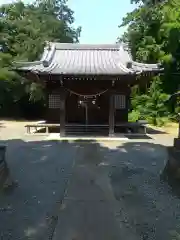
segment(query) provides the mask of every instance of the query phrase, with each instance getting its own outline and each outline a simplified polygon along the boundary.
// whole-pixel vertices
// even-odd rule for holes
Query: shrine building
[[[50,42],[46,46],[40,60],[33,62],[25,62],[16,70],[22,75],[32,81],[40,82],[44,86],[47,100],[47,106],[45,122],[59,125],[60,136],[65,136],[68,132],[70,128],[77,129],[81,128],[81,131],[85,131],[88,129],[95,129],[99,131],[104,128],[104,135],[113,136],[115,132],[120,132],[123,126],[128,126],[128,113],[130,106],[130,101],[131,87],[146,81],[153,75],[159,74],[162,70],[159,64],[146,64],[133,61],[130,52],[126,45],[122,43],[116,44],[99,44],[99,45],[72,43],[59,43]]]

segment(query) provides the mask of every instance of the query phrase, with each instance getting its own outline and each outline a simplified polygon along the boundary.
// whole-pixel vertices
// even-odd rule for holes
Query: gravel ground
[[[61,143],[37,141],[26,142],[15,140],[8,141],[7,161],[11,172],[12,179],[17,181],[18,186],[11,191],[5,193],[1,193],[0,198],[0,222],[4,224],[0,224],[0,239],[38,239],[46,234],[47,228],[53,214],[56,202],[60,201],[63,197],[67,182],[71,173],[75,153],[76,149],[72,146],[70,146],[65,143]]]
[[[101,143],[93,142],[66,142],[44,141],[43,137],[25,136],[20,123],[13,125],[5,126],[0,129],[1,143],[8,143],[7,159],[13,179],[17,180],[18,186],[12,191],[0,194],[0,239],[4,240],[15,239],[44,239],[81,240],[111,240],[122,239],[173,240],[178,239],[180,217],[180,204],[179,197],[167,183],[162,181],[160,177],[167,160],[167,153],[164,146],[172,144],[173,138],[167,135],[158,135],[152,140],[140,140],[134,139],[127,142],[105,142]],[[54,237],[53,231],[55,227]]]
[[[54,236],[54,240],[61,239],[67,240],[74,239],[98,240],[125,239],[132,240],[145,239],[149,240],[153,239],[164,240],[176,239],[179,230],[180,210],[180,203],[178,198],[166,182],[161,181],[160,177],[165,165],[167,158],[167,153],[163,146],[156,144],[144,142],[134,142],[120,143],[115,142],[110,144],[108,142],[100,144],[98,143],[82,143],[79,147],[72,178],[66,195],[63,204],[63,209],[59,211],[59,219]]]

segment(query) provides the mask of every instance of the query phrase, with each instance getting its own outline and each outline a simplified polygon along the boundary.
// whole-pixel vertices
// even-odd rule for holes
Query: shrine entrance
[[[66,114],[66,123],[71,124],[78,124],[87,126],[92,125],[103,125],[108,124],[109,118],[109,97],[106,90],[106,93],[97,95],[95,94],[93,95],[71,94],[67,97],[66,106],[67,111]]]

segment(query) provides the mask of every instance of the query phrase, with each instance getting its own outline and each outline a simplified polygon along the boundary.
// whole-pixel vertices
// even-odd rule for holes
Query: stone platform
[[[5,159],[6,147],[5,145],[1,145],[0,148],[0,190],[4,185],[4,184],[6,181],[8,174],[8,169]]]
[[[169,173],[170,174],[176,179],[180,179],[180,150],[174,147],[168,147],[168,156],[167,169]]]
[[[9,188],[14,186],[14,182],[12,180],[10,176],[10,172],[6,161],[6,145],[0,145],[0,190],[5,190],[9,189]]]
[[[180,151],[180,138],[175,138],[174,141],[174,147],[178,150]]]

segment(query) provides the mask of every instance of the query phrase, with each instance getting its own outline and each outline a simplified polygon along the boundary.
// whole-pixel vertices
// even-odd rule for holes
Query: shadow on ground
[[[5,128],[5,125],[2,123],[0,123],[0,128]]]
[[[147,133],[150,134],[166,134],[168,133],[162,130],[155,129],[148,126],[147,129]]]
[[[149,140],[153,138],[151,137],[146,134],[138,134],[140,135],[136,134],[124,134],[124,136],[128,139],[139,140],[137,139],[142,140],[142,139],[145,140]]]
[[[56,225],[60,231],[63,227],[63,232],[57,234],[55,239],[83,239],[90,240],[87,236],[91,231],[91,239],[96,240],[135,239],[159,239],[168,240],[172,239],[171,231],[179,231],[180,210],[179,199],[171,194],[171,189],[166,182],[162,181],[160,177],[161,173],[165,166],[167,158],[167,154],[165,148],[158,144],[139,142],[130,142],[126,143],[116,142],[106,142],[100,143],[93,141],[25,141],[17,140],[0,141],[0,143],[8,143],[7,160],[12,177],[19,185],[8,193],[2,192],[0,196],[0,223],[1,240],[22,239],[52,239]],[[90,171],[91,181],[95,183],[95,186],[98,181],[97,188],[105,197],[107,192],[106,188],[110,187],[113,200],[104,198],[114,215],[118,228],[116,237],[110,239],[111,234],[107,233],[106,226],[104,220],[92,214],[94,201],[89,201],[91,208],[91,216],[88,211],[80,215],[78,221],[78,216],[73,220],[71,213],[65,212],[62,220],[61,215],[61,204],[67,191],[68,181],[72,179],[74,172],[78,171],[84,166]],[[82,238],[67,238],[69,232],[73,233],[78,231]],[[98,229],[102,229],[97,238],[94,225],[98,223]],[[83,193],[79,191],[78,201],[82,201],[81,197]],[[107,184],[102,184],[104,176],[107,177]],[[86,219],[90,222],[86,226]],[[82,185],[83,180],[77,183]],[[78,226],[74,221],[80,222]],[[81,228],[86,227],[85,231]],[[112,230],[107,227],[108,231]]]

